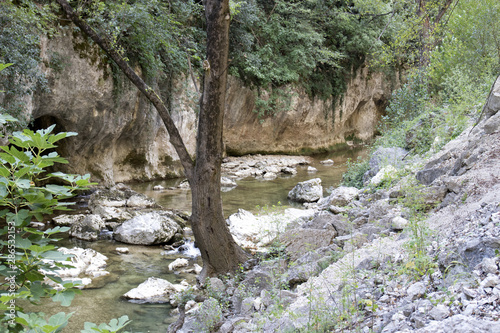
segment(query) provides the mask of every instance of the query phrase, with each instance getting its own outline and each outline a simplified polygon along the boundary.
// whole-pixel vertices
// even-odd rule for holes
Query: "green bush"
[[[67,324],[72,314],[59,313],[49,317],[42,313],[25,313],[21,305],[25,301],[38,305],[42,299],[50,297],[54,302],[60,302],[62,306],[69,306],[76,293],[80,293],[77,283],[62,280],[57,273],[58,269],[72,267],[63,263],[72,257],[57,251],[53,236],[68,230],[68,227],[57,227],[41,231],[30,226],[32,221],[43,221],[45,216],[59,210],[68,210],[72,203],[64,200],[72,197],[79,190],[88,188],[90,175],[80,176],[57,172],[49,173],[46,169],[58,163],[68,163],[53,150],[57,147],[54,143],[77,133],[67,132],[53,134],[54,125],[47,129],[34,132],[27,129],[21,132],[14,132],[9,138],[10,146],[0,146],[0,218],[5,222],[0,230],[0,275],[5,279],[0,285],[0,311],[5,314],[0,321],[1,331],[18,332],[60,332]],[[126,325],[128,318],[122,317],[119,322],[111,322],[109,327],[104,324],[94,329],[91,324],[86,323],[85,332],[116,332]],[[0,115],[0,123],[14,120],[11,116]],[[67,185],[55,185],[55,181],[60,184],[64,183]]]
[[[353,161],[350,159],[347,160],[347,171],[343,174],[342,178],[341,185],[355,187],[359,189],[363,188],[363,178],[364,174],[368,171],[369,167],[369,159],[362,160],[359,157],[357,161]]]

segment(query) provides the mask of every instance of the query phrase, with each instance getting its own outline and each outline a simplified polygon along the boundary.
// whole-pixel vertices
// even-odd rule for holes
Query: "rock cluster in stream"
[[[280,230],[274,232],[280,246],[267,248],[267,252],[259,248],[273,242],[262,242],[272,225],[259,234],[258,227],[250,228],[246,236],[240,229],[235,238],[242,245],[262,254],[244,265],[245,270],[233,278],[211,278],[206,288],[209,299],[203,303],[190,302],[186,307],[187,315],[179,332],[217,331],[222,333],[235,332],[287,332],[310,328],[331,332],[416,332],[425,333],[452,332],[500,332],[500,145],[500,78],[486,105],[483,119],[475,128],[471,127],[431,156],[410,158],[399,148],[380,150],[372,159],[364,180],[367,187],[361,190],[339,186],[327,197],[305,203],[308,213],[279,220]],[[409,211],[400,201],[417,197],[419,209],[427,212],[426,218],[417,226]],[[239,211],[238,216],[230,217],[229,225],[258,225],[259,218]],[[423,239],[427,240],[420,257],[410,256],[412,243]],[[390,173],[391,168],[404,171],[407,175],[396,183]]]
[[[182,246],[183,234],[183,229],[186,225],[188,219],[187,215],[179,211],[162,209],[153,199],[132,190],[125,185],[119,184],[107,189],[99,189],[90,195],[88,206],[88,214],[60,215],[53,218],[53,222],[57,225],[70,226],[69,236],[88,241],[93,241],[111,234],[114,239],[123,243],[130,244],[151,245],[156,244],[175,243]]]

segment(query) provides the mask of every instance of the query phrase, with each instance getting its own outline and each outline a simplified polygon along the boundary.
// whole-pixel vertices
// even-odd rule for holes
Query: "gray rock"
[[[302,202],[315,202],[322,198],[323,194],[323,188],[321,184],[321,178],[316,178],[310,180],[298,183],[288,194],[288,198],[293,201]]]
[[[52,220],[56,225],[61,226],[70,226],[75,223],[81,221],[87,216],[83,214],[68,215],[70,214],[63,214],[52,218]]]
[[[430,186],[432,187],[427,187],[422,190],[422,194],[424,195],[424,203],[429,206],[435,206],[443,201],[448,191],[447,187],[445,186]]]
[[[334,241],[338,246],[342,247],[345,252],[350,252],[355,249],[360,247],[367,242],[367,237],[366,235],[359,232],[355,232],[355,233],[343,236],[336,237]]]
[[[481,261],[481,266],[484,272],[487,273],[495,274],[498,273],[498,267],[495,258],[484,258],[482,262]]]
[[[497,78],[493,86],[493,88],[484,108],[484,119],[487,119],[498,113],[500,109],[500,77],[497,77]]]
[[[226,291],[226,287],[222,281],[218,278],[213,277],[209,279],[209,284],[211,291],[215,292],[217,294],[221,294],[225,292]]]
[[[407,227],[407,226],[409,222],[408,220],[400,216],[397,216],[392,219],[391,227],[393,230],[400,231]]]
[[[129,291],[123,295],[125,298],[130,299],[146,302],[155,303],[162,303],[170,301],[170,296],[179,292],[187,288],[185,286],[176,284],[175,285],[166,280],[153,277],[149,277],[146,281],[142,283],[137,287]]]
[[[119,247],[115,248],[115,251],[120,254],[125,254],[129,253],[129,249],[126,247]]]
[[[337,235],[336,231],[333,229],[306,229],[300,228],[286,231],[283,235],[280,236],[280,240],[285,246],[286,251],[290,256],[292,260],[295,260],[307,251],[311,251],[322,247],[326,247],[333,243],[333,241]]]
[[[292,287],[296,285],[307,281],[310,277],[318,275],[322,270],[318,262],[323,258],[318,252],[312,251],[303,255],[292,264],[289,268],[286,275],[282,276],[282,280]]]
[[[221,187],[233,188],[237,186],[237,183],[233,180],[231,178],[225,177],[221,177]]]
[[[494,287],[500,284],[500,278],[496,275],[490,273],[487,276],[480,284],[481,287],[483,288]]]
[[[422,297],[425,293],[426,291],[426,287],[424,283],[422,282],[417,282],[413,284],[407,289],[407,294],[409,295],[412,300]]]
[[[101,231],[105,226],[103,219],[98,215],[87,215],[83,220],[76,222],[72,225],[70,230],[69,235],[76,238],[89,241],[93,241],[97,240]]]
[[[154,199],[147,197],[146,195],[137,193],[131,196],[127,199],[126,204],[127,207],[142,208],[147,208],[156,207],[157,205]]]
[[[309,166],[307,168],[307,172],[310,173],[314,173],[318,171],[315,167]]]
[[[223,333],[229,333],[234,332],[235,326],[236,326],[240,323],[248,321],[251,318],[244,316],[238,316],[236,317],[230,318],[226,320],[222,326],[220,327],[218,332]]]
[[[331,205],[341,207],[346,206],[358,197],[360,190],[356,188],[352,187],[347,187],[341,186],[334,189],[328,197],[322,199],[318,204],[326,208]]]
[[[484,258],[493,257],[495,256],[495,251],[500,249],[500,237],[491,237],[477,238],[473,239],[469,241],[463,245],[459,247],[458,251],[465,260],[466,264],[472,268],[481,263]]]
[[[440,333],[444,332],[449,333],[491,333],[500,332],[500,322],[496,322],[487,320],[482,320],[460,314],[458,314],[446,319],[442,321],[432,321],[426,326],[417,330],[416,333]]]
[[[450,316],[450,311],[449,307],[443,304],[438,304],[437,306],[432,309],[429,313],[430,316],[435,320],[441,321],[442,320]]]
[[[176,259],[168,265],[168,269],[171,271],[174,271],[179,269],[180,268],[186,267],[189,265],[189,261],[187,259],[183,258],[178,258]]]
[[[265,289],[271,289],[273,280],[271,274],[264,270],[260,268],[255,268],[248,273],[245,278],[240,284],[247,287],[247,289],[252,291],[253,296],[257,296],[260,295],[261,291]]]
[[[440,177],[449,173],[451,169],[450,167],[440,167],[438,168],[431,168],[422,170],[417,172],[416,175],[417,180],[421,183],[425,185],[429,185],[430,184],[436,179]]]
[[[335,226],[339,220],[341,224],[346,222],[344,217],[335,215],[330,213],[326,211],[321,211],[314,215],[312,220],[302,224],[301,228],[320,229],[336,229]]]
[[[255,299],[252,297],[248,297],[244,299],[243,300],[241,305],[240,314],[243,315],[247,315],[252,313],[254,309],[254,303]]]
[[[125,222],[116,229],[114,233],[114,238],[118,241],[129,244],[135,244],[148,245],[164,243],[168,242],[175,234],[182,231],[178,224],[172,219],[166,216],[161,215],[157,212],[152,212],[146,214],[140,215]]]
[[[283,167],[281,170],[282,173],[285,174],[291,175],[295,175],[297,174],[297,170],[294,168],[287,167]]]

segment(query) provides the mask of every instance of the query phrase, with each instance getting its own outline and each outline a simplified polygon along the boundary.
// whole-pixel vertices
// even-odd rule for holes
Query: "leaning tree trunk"
[[[222,155],[223,151],[223,119],[224,115],[229,45],[229,28],[230,18],[228,0],[206,0],[205,5],[207,28],[207,58],[204,62],[204,81],[203,94],[201,100],[197,139],[196,162],[193,179],[191,180],[192,200],[192,208],[191,223],[196,243],[201,252],[204,266],[199,279],[203,281],[206,276],[233,271],[249,257],[235,242],[226,225],[223,214],[220,184]]]

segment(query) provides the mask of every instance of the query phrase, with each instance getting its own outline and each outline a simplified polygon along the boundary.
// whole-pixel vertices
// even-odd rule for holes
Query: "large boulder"
[[[322,247],[327,247],[331,245],[337,235],[336,229],[320,229],[300,228],[289,230],[280,236],[280,240],[285,246],[286,251],[292,260],[295,260],[308,251],[312,251]]]
[[[302,225],[302,228],[319,229],[334,229],[340,237],[350,232],[350,228],[348,219],[342,215],[336,215],[331,213],[327,211],[321,211],[316,213],[313,218],[309,221]]]
[[[360,190],[354,187],[347,187],[341,186],[334,189],[329,196],[320,200],[319,203],[320,207],[327,208],[332,205],[341,207],[345,206],[349,204],[358,197]]]
[[[257,250],[262,247],[269,245],[279,234],[283,233],[287,226],[298,220],[305,217],[309,217],[314,214],[314,210],[306,210],[290,208],[280,212],[274,212],[264,215],[257,216],[240,208],[237,213],[230,215],[227,221],[230,231],[238,245],[250,250]]]
[[[165,214],[158,213],[157,211],[137,216],[125,222],[115,230],[114,235],[115,240],[125,243],[130,244],[151,245],[165,243],[172,239],[176,233],[181,232],[181,229],[178,223]]]
[[[178,284],[173,284],[166,280],[153,277],[149,277],[146,281],[142,283],[137,287],[129,291],[123,295],[125,298],[134,300],[139,302],[158,303],[163,303],[170,302],[172,296],[178,293],[187,288],[187,286]]]
[[[105,229],[105,225],[103,219],[98,215],[92,214],[86,216],[82,219],[77,221],[72,224],[69,232],[69,236],[88,241],[93,241],[97,240],[102,229]]]
[[[305,202],[316,202],[323,197],[323,188],[321,184],[321,178],[315,178],[310,180],[298,183],[288,194],[288,198],[293,201],[304,203]]]

